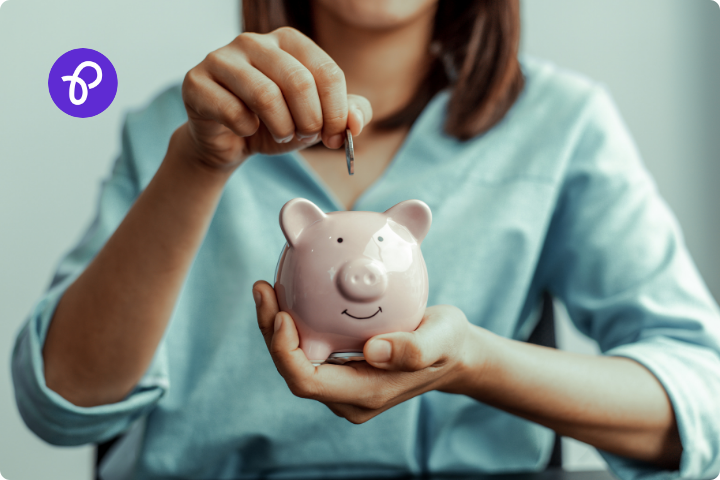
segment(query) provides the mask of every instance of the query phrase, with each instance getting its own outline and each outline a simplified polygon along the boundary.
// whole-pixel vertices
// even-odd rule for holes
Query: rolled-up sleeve
[[[149,369],[131,393],[120,402],[87,408],[74,405],[47,387],[44,375],[42,350],[46,335],[55,310],[67,287],[78,277],[116,229],[139,194],[137,176],[133,169],[127,123],[123,131],[122,152],[115,164],[111,176],[102,185],[96,217],[80,242],[61,262],[49,289],[33,310],[18,334],[12,357],[12,373],[16,400],[21,416],[29,428],[40,437],[50,443],[58,445],[76,445],[99,442],[111,438],[127,429],[133,421],[149,412],[166,391],[168,387],[167,362],[163,342],[158,349]]]
[[[679,472],[664,471],[652,465],[601,452],[617,475],[626,480],[678,478],[696,479],[715,478],[720,470],[720,311],[702,280],[686,248],[679,226],[643,165],[636,148],[609,95],[599,87],[589,99],[576,145],[567,167],[541,261],[548,288],[566,304],[570,316],[581,331],[598,341],[604,354],[630,358],[645,366],[663,385],[673,406],[683,447]]]

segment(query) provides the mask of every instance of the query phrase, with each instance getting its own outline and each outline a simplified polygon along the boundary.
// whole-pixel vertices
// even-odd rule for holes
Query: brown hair
[[[520,13],[519,0],[439,0],[430,48],[433,55],[432,64],[414,97],[404,108],[387,118],[376,123],[376,128],[390,129],[412,124],[435,94],[447,86],[452,87],[444,130],[450,135],[465,140],[486,132],[503,118],[517,98],[523,87],[524,81],[517,56],[520,36]],[[309,0],[242,0],[243,30],[248,32],[267,33],[282,26],[290,26],[313,38],[313,30]]]

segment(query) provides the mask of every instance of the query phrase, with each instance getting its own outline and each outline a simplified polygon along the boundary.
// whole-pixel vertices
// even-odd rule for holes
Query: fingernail
[[[391,357],[392,349],[390,342],[383,340],[373,340],[368,347],[367,351],[368,359],[374,362],[379,363],[384,363],[389,361]]]
[[[281,315],[277,315],[275,319],[274,328],[274,332],[276,332],[281,328],[282,324],[282,317]]]
[[[343,135],[339,134],[338,134],[331,136],[328,140],[328,147],[333,148],[338,148],[343,145]]]
[[[276,143],[288,143],[293,139],[294,135],[295,134],[292,134],[284,138],[280,138],[273,136],[274,139]]]
[[[258,307],[261,305],[262,299],[261,295],[258,291],[254,290],[253,291],[253,297],[257,307]]]
[[[298,135],[298,139],[304,144],[311,144],[315,143],[319,140],[320,136],[320,133],[317,133],[313,135],[308,137]]]

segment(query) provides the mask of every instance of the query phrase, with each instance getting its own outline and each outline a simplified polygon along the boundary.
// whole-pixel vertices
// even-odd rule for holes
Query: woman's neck
[[[422,80],[430,59],[428,47],[431,40],[435,9],[430,9],[411,21],[397,28],[377,30],[362,29],[349,24],[321,6],[318,2],[313,2],[313,18],[315,42],[334,59],[345,74],[348,92],[366,97],[372,103],[374,120],[382,119],[399,110],[408,103]]]

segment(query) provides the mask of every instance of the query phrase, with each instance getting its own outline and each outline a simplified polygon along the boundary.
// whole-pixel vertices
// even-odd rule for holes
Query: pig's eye
[[[343,237],[342,239],[341,237],[337,239],[338,244],[339,243],[342,243],[343,241]]]
[[[384,240],[382,236],[379,236],[378,239],[379,242],[382,242]]]

